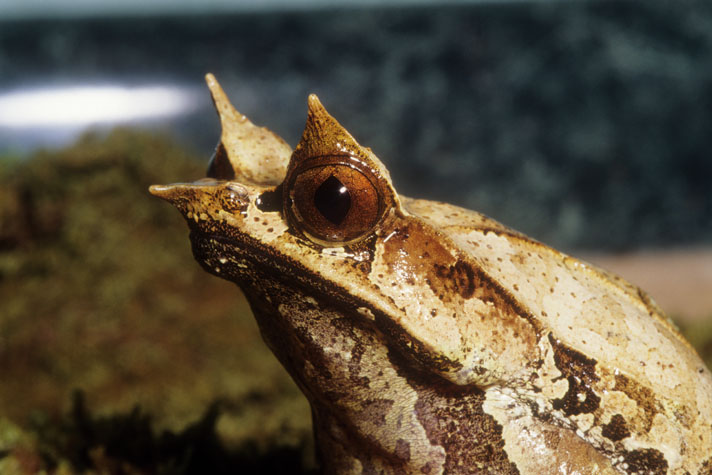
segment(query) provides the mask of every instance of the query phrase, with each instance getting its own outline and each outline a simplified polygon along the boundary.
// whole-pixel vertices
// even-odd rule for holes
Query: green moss
[[[144,432],[142,441],[155,448],[167,433],[179,438],[205,419],[207,408],[217,407],[210,426],[230,462],[246,446],[252,454],[288,450],[306,454],[311,440],[310,417],[307,402],[262,342],[252,315],[238,288],[205,273],[192,258],[185,223],[172,207],[146,192],[150,184],[192,180],[203,176],[205,159],[193,158],[169,139],[136,131],[118,130],[105,137],[88,134],[74,146],[55,152],[41,152],[23,161],[0,167],[0,359],[0,414],[39,437],[42,462],[51,469],[70,462],[75,470],[100,469],[99,465],[126,462],[117,437],[86,442],[82,457],[69,450],[77,436],[76,406],[71,393],[80,389],[92,403],[92,414],[82,405],[82,420],[105,428],[123,424]],[[160,467],[182,467],[173,452],[164,460],[153,460],[149,473]],[[187,452],[196,452],[186,441]],[[17,458],[7,456],[6,465]],[[140,418],[133,410],[140,406]]]

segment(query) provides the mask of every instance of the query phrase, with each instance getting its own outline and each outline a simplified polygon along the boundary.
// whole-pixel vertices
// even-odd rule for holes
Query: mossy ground
[[[136,131],[118,130],[107,136],[87,135],[74,146],[55,152],[40,152],[27,159],[0,159],[0,430],[0,473],[160,473],[164,474],[258,472],[274,469],[294,473],[314,471],[309,410],[304,398],[262,342],[246,302],[235,286],[206,274],[192,259],[185,223],[173,208],[147,193],[149,184],[187,181],[204,176],[204,160],[192,157],[167,138]],[[684,329],[708,363],[712,362],[712,325]]]
[[[54,152],[40,152],[23,161],[4,159],[0,168],[0,429],[0,468],[25,473],[63,468],[73,472],[126,473],[197,473],[199,466],[214,473],[281,468],[294,472],[312,470],[310,414],[306,401],[263,343],[246,302],[236,286],[206,274],[192,258],[185,222],[168,204],[149,195],[149,184],[191,180],[204,176],[204,161],[191,156],[166,138],[135,131],[118,130],[106,136],[88,135],[73,147]]]

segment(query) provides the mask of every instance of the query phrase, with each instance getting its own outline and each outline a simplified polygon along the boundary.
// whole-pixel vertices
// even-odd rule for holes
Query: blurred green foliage
[[[74,471],[96,470],[105,473],[187,473],[219,463],[235,470],[246,467],[299,468],[303,457],[308,468],[311,440],[310,417],[306,401],[261,340],[255,322],[241,293],[235,286],[207,275],[192,259],[185,222],[172,207],[147,193],[149,184],[192,180],[204,176],[204,160],[197,160],[167,138],[136,131],[117,130],[106,136],[90,133],[69,149],[39,152],[25,160],[0,158],[0,381],[0,441],[5,467],[21,467],[20,473],[65,467]],[[84,397],[71,399],[74,391],[80,390]],[[23,436],[12,436],[2,423]]]

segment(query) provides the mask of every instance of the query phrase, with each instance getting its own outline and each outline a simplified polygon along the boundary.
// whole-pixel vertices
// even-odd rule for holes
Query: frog
[[[213,74],[205,77],[223,129],[206,177],[193,182],[151,186],[150,192],[176,206],[188,224],[194,257],[207,272],[237,284],[247,298],[264,340],[310,402],[318,461],[324,473],[469,473],[540,474],[545,473],[712,474],[712,376],[704,363],[666,315],[645,292],[620,277],[539,242],[480,213],[449,204],[403,196],[396,191],[387,168],[371,149],[363,146],[326,110],[315,94],[309,95],[306,127],[294,149],[274,132],[256,125],[235,109]]]

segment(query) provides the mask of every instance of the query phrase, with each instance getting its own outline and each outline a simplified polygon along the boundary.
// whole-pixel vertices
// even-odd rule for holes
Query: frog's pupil
[[[334,176],[332,175],[322,183],[317,189],[314,194],[314,204],[317,210],[327,219],[335,225],[340,225],[349,212],[351,205],[351,198],[348,189]]]

